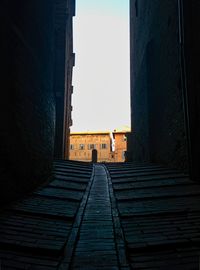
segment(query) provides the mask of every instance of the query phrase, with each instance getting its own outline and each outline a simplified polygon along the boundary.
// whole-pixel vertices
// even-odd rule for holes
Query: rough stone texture
[[[85,163],[75,163],[64,161],[54,162],[54,179],[50,184],[48,183],[36,191],[30,194],[24,198],[7,206],[0,214],[0,261],[1,269],[43,269],[47,270],[58,269],[69,269],[63,266],[63,262],[66,256],[66,245],[69,246],[71,231],[74,224],[77,219],[76,216],[78,212],[92,172],[92,165]],[[69,175],[73,171],[75,175]]]
[[[94,169],[94,177],[88,197],[88,199],[83,216],[82,222],[80,227],[79,238],[77,242],[75,250],[71,269],[97,269],[100,267],[103,269],[111,270],[112,269],[119,269],[118,265],[116,248],[115,245],[115,238],[113,226],[111,203],[110,198],[107,175],[105,169],[102,165],[96,165]]]
[[[75,14],[75,0],[43,0],[45,1],[35,0],[25,1],[3,0],[0,5],[1,21],[1,56],[1,91],[0,102],[1,112],[0,120],[1,124],[0,129],[0,140],[1,144],[0,153],[0,176],[1,180],[0,185],[0,197],[2,201],[8,201],[28,191],[51,178],[51,166],[54,155],[58,158],[64,158],[64,152],[71,123],[72,68],[74,64],[73,44],[72,39],[72,18]]]
[[[177,1],[173,0],[167,1],[146,1],[144,0],[136,1],[131,0],[131,90],[132,110],[132,128],[134,132],[133,141],[133,160],[138,162],[145,161],[158,162],[169,166],[187,170],[188,164],[185,125],[183,103],[181,80],[179,37],[178,20],[178,12]]]
[[[73,91],[72,82],[72,74],[73,68],[75,61],[75,56],[73,52],[73,35],[72,18],[75,14],[75,1],[67,0],[56,0],[55,3],[56,14],[55,21],[55,75],[54,77],[55,81],[54,85],[55,89],[56,101],[56,119],[55,142],[55,147],[54,154],[55,158],[69,158],[69,151],[68,147],[69,143],[70,126],[72,125],[71,113],[72,109],[71,102],[71,96]]]
[[[1,94],[1,118],[0,136],[1,146],[0,150],[1,162],[1,173],[0,194],[1,200],[6,200],[13,196],[31,188],[37,184],[47,179],[51,173],[51,164],[53,156],[55,116],[55,107],[53,85],[54,38],[54,6],[52,0],[33,0],[27,1],[22,0],[18,1],[5,1],[1,2],[1,66],[2,73]]]
[[[119,211],[120,219],[125,239],[127,255],[132,269],[155,269],[176,269],[186,270],[199,268],[199,248],[200,232],[199,227],[200,217],[199,196],[200,192],[199,185],[189,179],[188,175],[177,170],[167,168],[157,165],[144,164],[135,166],[127,162],[122,164],[106,164],[110,174],[113,186],[114,194],[116,198]]]
[[[199,155],[200,151],[200,145],[199,141],[200,133],[200,91],[199,93],[200,84],[199,67],[198,69],[200,58],[200,35],[199,31],[200,19],[200,2],[197,0],[188,1],[184,0],[182,1],[183,11],[183,45],[182,62],[186,64],[185,69],[186,94],[186,98],[188,107],[188,112],[189,118],[188,125],[190,142],[191,164],[191,175],[194,179],[199,181],[200,177]]]

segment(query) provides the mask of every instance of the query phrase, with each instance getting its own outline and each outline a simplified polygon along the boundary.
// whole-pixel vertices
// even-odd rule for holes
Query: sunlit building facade
[[[110,132],[78,132],[76,133],[71,133],[70,138],[70,153],[69,158],[72,160],[84,161],[89,162],[92,160],[92,152],[95,148],[97,151],[98,162],[107,162],[110,160],[110,156],[112,143],[111,139]]]
[[[97,162],[124,162],[126,158],[125,159],[127,148],[127,131],[116,131],[112,132],[106,131],[102,131],[98,132],[75,132],[70,134],[70,144],[69,159],[72,160],[90,162],[92,161],[92,154],[93,150],[97,150]]]

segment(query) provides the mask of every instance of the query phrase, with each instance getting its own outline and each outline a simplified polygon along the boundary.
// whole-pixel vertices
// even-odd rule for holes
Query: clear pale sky
[[[70,130],[75,131],[100,130],[112,130],[121,126],[130,125],[130,81],[129,39],[129,0],[76,0],[76,16],[74,19],[74,51],[76,55],[76,63],[73,72],[73,78],[74,92],[72,98],[73,111],[72,113],[73,125]]]

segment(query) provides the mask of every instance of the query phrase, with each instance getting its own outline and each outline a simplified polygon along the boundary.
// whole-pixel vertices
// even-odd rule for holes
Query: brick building
[[[130,21],[131,59],[131,88],[132,128],[134,131],[133,141],[134,149],[132,156],[134,162],[143,162],[143,161],[159,163],[182,169],[186,169],[188,163],[185,120],[183,89],[182,82],[182,71],[180,55],[181,49],[180,37],[181,33],[180,25],[181,15],[177,1],[158,1],[130,0]]]
[[[109,131],[102,131],[98,132],[81,132],[71,133],[70,136],[70,153],[69,158],[72,160],[86,161],[90,162],[92,159],[92,150],[95,149],[97,150],[98,162],[106,162],[110,160],[110,156],[112,144],[110,133]]]
[[[56,0],[55,9],[56,18],[55,21],[55,82],[54,82],[56,101],[56,121],[61,124],[56,126],[55,135],[55,145],[54,156],[57,158],[62,158],[69,159],[69,140],[70,128],[72,124],[72,118],[71,114],[72,108],[71,102],[72,98],[71,97],[73,92],[72,79],[73,66],[75,65],[75,55],[73,51],[73,24],[72,19],[75,14],[75,1],[69,0],[66,1]]]
[[[131,123],[134,134],[131,139],[134,150],[131,155],[134,162],[152,162],[179,169],[190,172],[190,176],[199,181],[200,177],[199,155],[200,151],[200,145],[199,141],[200,133],[200,90],[200,78],[198,69],[200,58],[200,34],[199,30],[200,20],[200,2],[197,0],[170,0],[160,1],[130,0],[130,32],[131,92]]]
[[[32,0],[26,1],[2,0],[0,4],[1,10],[0,22],[1,44],[0,56],[1,60],[1,86],[2,88],[0,102],[1,111],[0,118],[1,123],[0,132],[0,158],[1,162],[0,175],[0,200],[5,201],[9,200],[26,192],[50,178],[52,174],[51,170],[53,158],[62,158],[67,157],[67,141],[65,138],[69,132],[69,128],[71,124],[71,118],[72,68],[74,64],[74,60],[72,36],[72,21],[75,14],[75,0]]]
[[[114,162],[124,162],[126,158],[127,144],[127,135],[125,131],[115,131],[113,132],[114,144],[114,153],[115,159],[114,157]]]
[[[114,132],[105,131],[95,132],[78,132],[70,134],[70,150],[69,159],[72,160],[85,161],[90,162],[92,159],[92,150],[95,149],[97,150],[97,162],[125,162],[125,153],[127,150],[127,131],[120,131],[115,130]]]

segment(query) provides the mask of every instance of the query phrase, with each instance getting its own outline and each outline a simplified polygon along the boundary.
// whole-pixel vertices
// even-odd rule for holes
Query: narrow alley
[[[128,15],[130,51],[127,47],[130,64],[130,110],[131,130],[126,134],[117,135],[117,130],[112,133],[113,142],[98,139],[98,150],[94,139],[91,143],[85,138],[75,138],[75,142],[69,143],[73,124],[73,92],[77,91],[73,79],[73,71],[75,64],[79,66],[75,56],[74,19],[79,16],[76,10],[77,0],[1,0],[0,7],[1,61],[0,124],[0,270],[90,270],[94,269],[111,270],[200,270],[200,168],[199,164],[200,150],[200,74],[199,70],[200,56],[200,0],[129,0]],[[100,80],[89,71],[85,86],[80,79],[81,93],[89,100],[86,92],[92,78],[98,86],[98,94],[92,101],[94,106],[99,105],[103,123],[107,116],[104,112],[105,103],[109,109],[109,113],[113,114],[112,103],[116,103],[117,113],[114,117],[120,119],[125,111],[122,106],[124,99],[120,97],[119,104],[115,95],[119,93],[125,98],[125,82],[113,85],[114,94],[108,93],[111,86],[98,70],[95,56],[89,52],[94,51],[99,57],[108,78],[117,76],[112,68],[106,69],[110,59],[118,70],[126,70],[122,62],[125,53],[123,49],[121,61],[118,53],[113,58],[102,53],[101,46],[110,54],[116,47],[110,45],[107,37],[101,38],[107,24],[113,25],[112,40],[114,32],[119,41],[119,29],[108,13],[106,24],[104,16],[99,16],[99,27],[94,27],[93,20],[88,22],[92,29],[91,35],[94,40],[97,35],[98,50],[94,45],[84,56],[84,60],[89,64],[89,69],[98,73]],[[80,120],[85,130],[89,130],[87,121],[92,114],[96,120],[96,112],[94,108],[84,120]],[[108,151],[108,159],[97,160],[97,150]],[[91,1],[91,3],[107,3],[112,13],[117,1]],[[95,16],[90,6],[85,6],[86,1],[82,0],[83,8]],[[80,38],[78,42],[81,47],[87,37],[78,33]],[[70,152],[73,148],[77,161],[70,160]],[[86,103],[81,99],[80,107],[87,108]],[[88,156],[87,163],[77,158]],[[117,12],[122,12],[118,5]],[[125,143],[127,148],[120,148]],[[98,97],[104,98],[102,103]],[[88,60],[92,57],[92,63]]]
[[[152,164],[134,166],[130,163],[118,164],[95,165],[69,161],[55,161],[54,166],[54,180],[15,203],[5,207],[0,213],[0,251],[1,269],[119,269],[170,269],[198,269],[199,262],[200,216],[200,187],[189,179],[187,174]]]

